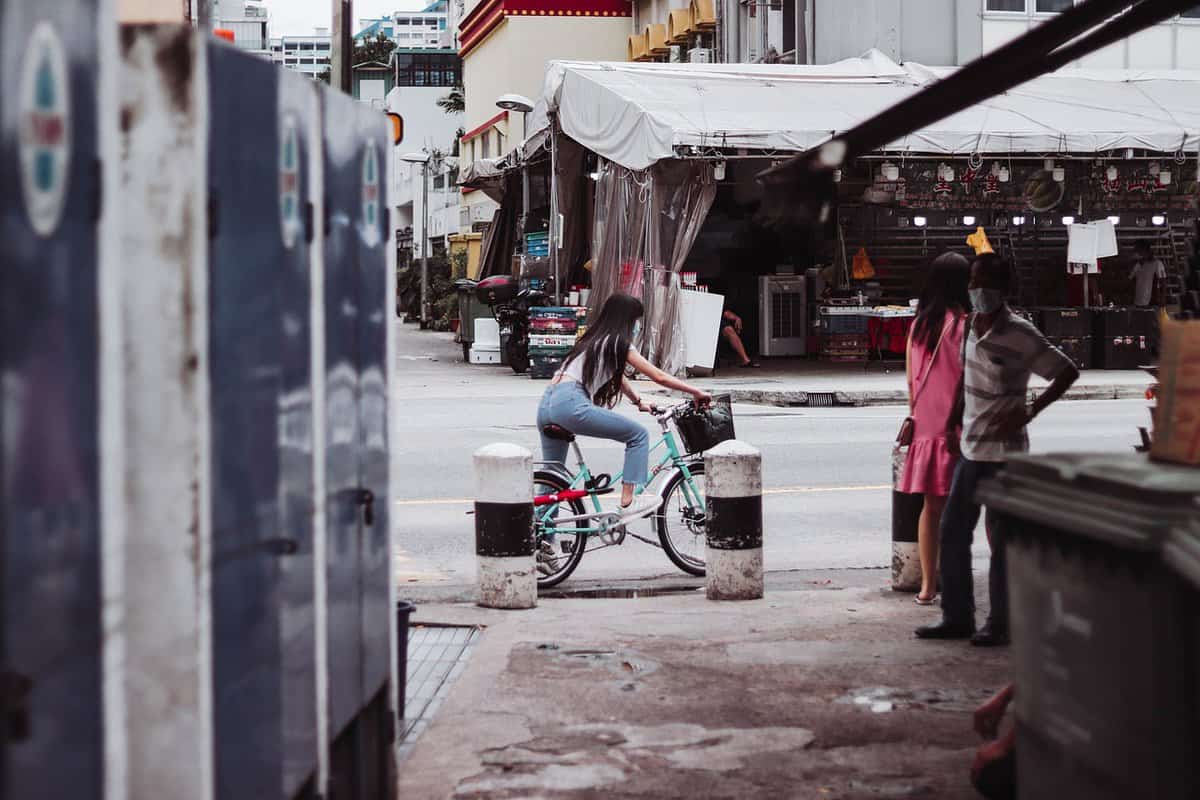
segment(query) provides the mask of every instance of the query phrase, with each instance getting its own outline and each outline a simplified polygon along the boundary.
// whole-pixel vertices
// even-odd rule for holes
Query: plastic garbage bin
[[[481,311],[484,316],[491,316],[491,310],[477,301],[475,293],[479,282],[464,278],[454,281],[454,287],[457,294],[459,327],[454,340],[462,345],[463,358],[464,362],[469,362],[470,348],[474,341],[474,321]]]
[[[1183,669],[1185,611],[1162,556],[1163,544],[1173,527],[1191,525],[1200,515],[1200,470],[1153,463],[1137,453],[1125,454],[1070,454],[1013,458],[1000,476],[980,487],[979,499],[999,516],[1007,542],[1016,705],[1019,796],[1023,800],[1075,798],[1124,800],[1132,797],[1176,800],[1200,797],[1194,741],[1195,722],[1178,713],[1180,700],[1196,679]]]

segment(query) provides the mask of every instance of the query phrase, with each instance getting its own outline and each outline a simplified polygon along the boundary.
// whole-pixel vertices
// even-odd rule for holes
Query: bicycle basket
[[[715,395],[711,404],[708,408],[702,410],[692,409],[679,414],[675,420],[681,442],[688,454],[701,453],[724,441],[735,438],[733,414],[730,394]]]

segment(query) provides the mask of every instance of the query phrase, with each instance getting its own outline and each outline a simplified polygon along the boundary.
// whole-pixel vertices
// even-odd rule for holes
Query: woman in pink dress
[[[949,492],[956,459],[949,451],[945,435],[946,422],[954,402],[957,386],[963,373],[962,346],[969,303],[968,288],[970,265],[965,257],[956,253],[944,253],[933,261],[910,334],[906,357],[911,416],[914,422],[913,435],[900,479],[899,492],[924,495],[924,504],[918,530],[918,544],[922,573],[922,587],[915,601],[921,605],[932,605],[937,591],[939,528],[942,512]]]

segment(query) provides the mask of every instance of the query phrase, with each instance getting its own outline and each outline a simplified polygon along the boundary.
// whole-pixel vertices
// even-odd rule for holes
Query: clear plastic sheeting
[[[681,315],[681,270],[714,201],[717,189],[708,163],[670,161],[643,171],[632,171],[608,162],[602,162],[596,192],[593,244],[592,289],[589,300],[589,312],[595,314],[613,293],[626,293],[640,298],[646,306],[639,351],[651,362],[670,373],[681,373],[686,365]]]

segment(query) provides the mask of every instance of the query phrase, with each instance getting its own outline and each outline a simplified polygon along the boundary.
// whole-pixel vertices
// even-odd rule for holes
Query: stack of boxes
[[[868,360],[869,350],[868,323],[869,318],[861,314],[862,309],[850,307],[827,306],[820,308],[820,353],[822,358],[832,362],[862,362]]]
[[[1090,309],[1082,308],[1043,308],[1036,311],[1037,319],[1033,320],[1050,342],[1070,358],[1079,369],[1089,369],[1092,365],[1093,348],[1092,343],[1092,313]]]
[[[1155,361],[1151,348],[1156,338],[1157,324],[1156,310],[1149,308],[1121,307],[1094,308],[1093,315],[1093,360],[1096,367],[1102,369],[1135,369]]]
[[[549,245],[548,232],[534,232],[525,235],[525,254],[527,258],[534,259],[549,258]]]
[[[529,339],[530,377],[536,379],[547,379],[553,376],[573,347],[580,332],[581,318],[586,312],[585,308],[563,307],[536,307],[530,309],[530,330]]]

